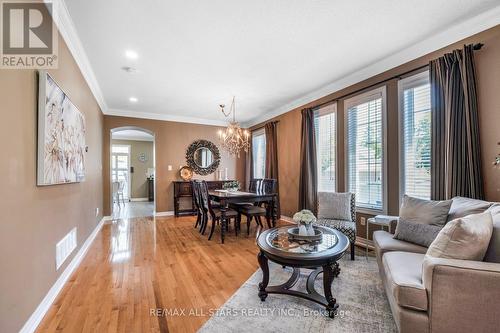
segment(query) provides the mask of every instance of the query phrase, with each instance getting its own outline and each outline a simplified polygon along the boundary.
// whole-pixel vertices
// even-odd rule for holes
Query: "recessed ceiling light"
[[[126,50],[125,54],[127,58],[132,59],[137,59],[138,57],[138,56],[137,52],[136,52],[132,50]]]
[[[130,96],[129,101],[134,103],[138,101],[139,100],[135,97],[131,97]]]

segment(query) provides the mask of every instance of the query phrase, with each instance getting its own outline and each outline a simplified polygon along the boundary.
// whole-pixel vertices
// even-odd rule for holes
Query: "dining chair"
[[[124,187],[125,183],[122,181],[116,181],[112,182],[112,196],[115,203],[116,201],[120,207],[120,196],[123,203],[125,204],[124,193]]]
[[[264,178],[262,182],[262,190],[260,190],[264,193],[270,193],[277,194],[276,198],[274,200],[274,205],[272,205],[268,202],[264,202],[263,204],[268,207],[269,207],[271,216],[272,217],[273,215],[277,215],[278,211],[279,200],[278,185],[277,179]]]
[[[118,195],[121,196],[122,200],[122,202],[125,204],[126,203],[124,197],[125,181],[121,180],[123,181],[119,181]]]
[[[200,181],[194,180],[192,182],[191,180],[192,192],[192,198],[197,215],[197,219],[194,227],[196,228],[200,225],[200,232],[202,231],[204,226],[205,226],[205,217],[202,205],[200,199],[200,191],[199,187],[200,185]]]
[[[211,240],[215,229],[215,224],[221,224],[221,212],[220,208],[213,207],[211,201],[209,197],[208,188],[206,181],[201,181],[199,187],[201,202],[204,212],[207,216],[210,215],[212,222],[210,233],[208,239]],[[229,208],[225,211],[225,215],[227,219],[227,229],[229,226],[231,219],[234,221],[234,227],[236,236],[238,234],[239,224],[238,217],[238,212]],[[203,228],[202,233],[203,234],[205,230]],[[206,227],[206,222],[205,227]]]
[[[251,179],[249,182],[249,186],[248,191],[251,192],[256,193],[260,192],[261,186],[262,188],[262,183],[263,179]],[[230,206],[235,209],[237,210],[240,207],[246,205],[254,205],[254,203],[252,202],[243,202],[239,203],[232,203]]]
[[[235,208],[239,215],[239,220],[241,220],[241,215],[245,216],[247,220],[247,236],[250,232],[251,221],[255,218],[256,222],[259,227],[263,228],[262,217],[265,217],[267,222],[268,227],[271,228],[271,223],[270,214],[275,213],[270,211],[271,207],[270,203],[260,202],[256,203],[242,203],[235,206]],[[264,194],[272,193],[276,192],[276,179],[254,179],[250,181],[249,190],[251,192],[256,192]]]
[[[249,192],[260,192],[262,185],[263,179],[251,179],[249,183]]]

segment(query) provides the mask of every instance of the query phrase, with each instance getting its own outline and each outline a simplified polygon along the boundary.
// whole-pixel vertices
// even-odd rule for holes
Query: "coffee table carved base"
[[[315,269],[309,274],[306,284],[306,292],[291,290],[290,289],[296,284],[300,277],[300,267],[293,267],[293,272],[288,281],[280,285],[274,286],[268,286],[269,282],[269,272],[268,259],[262,251],[258,254],[258,261],[263,273],[263,280],[259,284],[259,291],[258,295],[262,302],[266,300],[268,294],[284,294],[299,297],[319,304],[325,307],[329,317],[334,318],[338,305],[335,298],[332,296],[331,287],[333,281],[340,273],[339,265],[336,261]],[[324,296],[318,293],[315,289],[314,284],[317,276],[323,272],[323,282]]]

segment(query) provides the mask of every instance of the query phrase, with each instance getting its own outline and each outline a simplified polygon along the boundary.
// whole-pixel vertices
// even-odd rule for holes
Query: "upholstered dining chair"
[[[318,216],[316,224],[326,226],[338,230],[343,233],[348,237],[350,244],[350,250],[351,260],[355,259],[356,222],[355,198],[355,194],[347,192],[346,193],[318,192]]]
[[[220,224],[221,220],[221,212],[219,208],[213,207],[211,201],[209,197],[208,188],[206,181],[202,181],[199,185],[200,196],[201,202],[203,208],[204,214],[208,215],[209,213],[212,223],[210,232],[208,240],[211,240],[215,229],[215,225]],[[236,236],[238,232],[239,221],[237,220],[239,216],[235,210],[228,208],[225,213],[228,222],[227,226],[229,226],[229,223],[232,219],[234,222],[234,226]],[[204,232],[204,227],[202,230],[202,235]],[[206,229],[206,223],[205,226]]]

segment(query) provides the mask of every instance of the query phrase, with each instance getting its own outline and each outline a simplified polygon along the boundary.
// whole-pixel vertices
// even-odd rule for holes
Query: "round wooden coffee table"
[[[344,234],[331,228],[320,226],[314,226],[323,232],[322,240],[315,243],[306,243],[290,241],[287,232],[290,227],[275,228],[264,231],[259,237],[257,242],[260,249],[258,256],[258,261],[263,273],[263,280],[259,284],[259,296],[262,302],[267,298],[268,294],[285,294],[303,298],[325,306],[329,316],[333,318],[338,307],[336,300],[332,295],[331,286],[333,279],[339,275],[340,269],[337,262],[344,254],[349,246],[349,240]],[[283,266],[293,267],[293,273],[288,281],[278,286],[268,286],[269,280],[269,272],[268,259]],[[300,268],[312,269],[307,279],[306,292],[290,290],[300,278]],[[323,272],[323,280],[324,296],[320,295],[313,286],[317,276]]]

